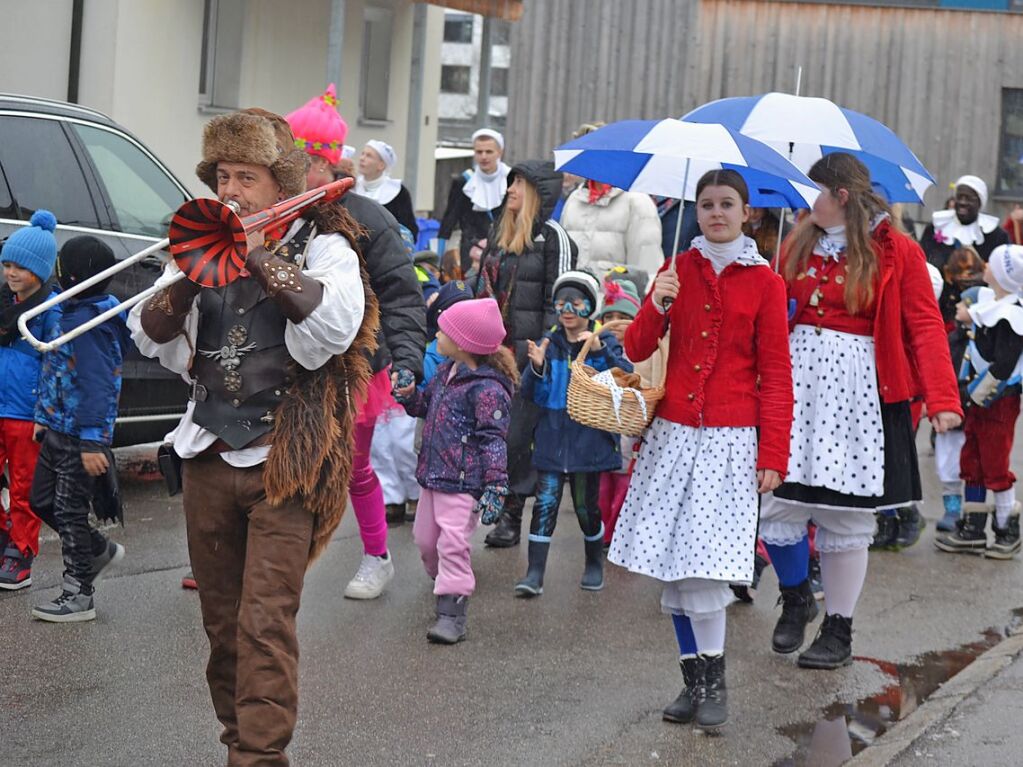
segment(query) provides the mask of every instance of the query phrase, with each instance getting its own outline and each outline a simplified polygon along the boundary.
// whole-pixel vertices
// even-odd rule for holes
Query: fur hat
[[[31,272],[42,282],[46,282],[52,274],[57,255],[56,241],[53,233],[58,221],[50,211],[39,209],[31,217],[29,225],[17,230],[3,243],[0,260],[14,264]]]
[[[294,134],[295,145],[311,155],[324,157],[331,165],[336,165],[342,157],[344,143],[348,133],[348,126],[337,110],[338,102],[335,85],[331,82],[325,93],[310,100],[302,107],[288,114],[286,118]]]
[[[452,305],[440,314],[438,321],[441,330],[463,351],[479,355],[488,355],[497,351],[506,336],[506,332],[500,310],[495,300],[490,298],[459,301]]]
[[[251,108],[213,118],[204,128],[202,158],[196,168],[196,174],[212,191],[217,192],[217,164],[222,161],[260,165],[267,167],[281,186],[285,197],[292,197],[305,191],[308,160],[306,153],[295,146],[294,139],[287,121],[278,115],[259,108]]]

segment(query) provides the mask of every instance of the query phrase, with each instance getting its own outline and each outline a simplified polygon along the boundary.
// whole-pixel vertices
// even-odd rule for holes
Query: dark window
[[[1023,89],[1004,88],[1002,92],[1002,115],[1000,149],[998,168],[997,193],[1013,196],[1023,196]]]
[[[491,44],[504,46],[509,44],[510,38],[511,24],[506,21],[494,19],[491,22]]]
[[[445,18],[444,27],[444,42],[459,43],[471,43],[473,34],[473,17],[469,15],[446,14]]]
[[[199,85],[199,105],[203,107],[238,109],[241,72],[241,55],[245,16],[244,0],[205,0]]]
[[[491,96],[508,96],[508,68],[491,68]]]
[[[441,75],[441,91],[446,93],[467,94],[470,92],[470,67],[466,66],[447,65],[443,65]]]
[[[157,237],[165,236],[171,215],[186,201],[184,194],[164,170],[136,145],[119,135],[99,128],[74,124],[74,128],[85,146],[107,192],[121,231],[129,233]]]
[[[85,177],[59,122],[55,120],[11,116],[0,118],[0,161],[15,200],[20,208],[21,218],[27,220],[38,209],[43,208],[52,211],[60,223],[99,228],[100,222]]]
[[[364,10],[364,24],[360,97],[361,112],[364,119],[374,121],[388,121],[389,105],[389,81],[390,73],[392,28],[393,20],[392,13],[389,9],[369,7]]]

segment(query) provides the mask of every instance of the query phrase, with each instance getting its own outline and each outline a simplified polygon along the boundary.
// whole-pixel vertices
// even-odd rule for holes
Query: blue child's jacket
[[[41,394],[36,409],[35,421],[57,432],[102,445],[111,445],[121,388],[123,360],[133,345],[126,324],[126,313],[122,313],[44,356],[40,380]],[[51,331],[50,340],[77,327],[114,306],[118,302],[112,296],[104,294],[80,300],[71,300],[66,303],[58,325]]]
[[[563,329],[559,326],[543,336],[551,339],[547,349],[543,375],[537,375],[530,363],[522,375],[522,390],[524,398],[531,399],[542,408],[534,434],[533,464],[540,470],[565,473],[610,471],[622,469],[619,435],[584,426],[572,420],[567,413],[567,395],[573,351]],[[627,372],[632,372],[632,364],[628,361],[620,344],[611,332],[601,332],[599,336],[603,348],[591,352],[586,359],[587,364],[598,371],[618,367]]]

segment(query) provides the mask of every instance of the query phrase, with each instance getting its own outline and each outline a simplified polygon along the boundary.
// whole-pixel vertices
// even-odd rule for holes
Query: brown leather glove
[[[184,322],[195,298],[201,289],[199,285],[187,279],[183,279],[158,292],[146,304],[141,313],[141,322],[144,332],[156,343],[166,343],[172,340],[183,331]]]
[[[246,268],[254,279],[258,281],[269,297],[275,301],[286,318],[294,323],[301,323],[322,301],[323,287],[319,282],[305,275],[298,266],[272,255],[261,246],[250,250],[246,260]]]

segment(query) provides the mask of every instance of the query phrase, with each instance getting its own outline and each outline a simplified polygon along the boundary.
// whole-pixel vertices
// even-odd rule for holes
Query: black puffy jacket
[[[412,262],[401,236],[396,219],[376,201],[350,193],[341,198],[341,203],[368,233],[356,242],[365,260],[372,288],[379,301],[381,330],[378,334],[378,349],[373,361],[373,371],[378,372],[391,362],[394,368],[404,368],[414,373],[417,380],[422,380],[423,360],[426,344],[426,310],[421,288]]]
[[[476,296],[496,298],[501,308],[507,334],[505,344],[513,349],[520,371],[527,363],[527,340],[539,341],[547,330],[558,321],[553,309],[553,284],[561,273],[575,268],[578,248],[560,225],[549,219],[561,194],[562,174],[554,170],[552,162],[533,160],[514,165],[508,178],[509,187],[519,174],[536,189],[540,198],[540,211],[534,222],[533,233],[534,243],[519,255],[502,250],[497,246],[499,219],[491,229],[488,238],[488,247],[482,255],[475,290]]]

